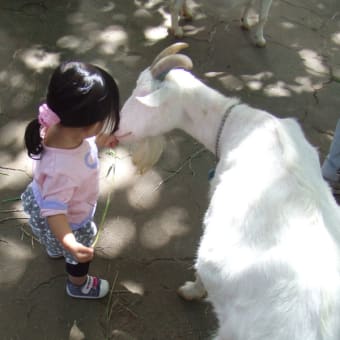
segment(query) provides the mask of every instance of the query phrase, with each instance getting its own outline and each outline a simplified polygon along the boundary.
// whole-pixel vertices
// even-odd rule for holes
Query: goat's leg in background
[[[250,30],[251,24],[250,26],[249,17],[250,11],[255,0],[250,0],[246,5],[244,8],[241,18],[241,28],[245,30]]]
[[[267,21],[269,12],[272,2],[272,0],[261,0],[260,2],[259,17],[259,21],[255,29],[256,30],[255,35],[255,42],[258,47],[263,47],[266,45],[266,41],[264,37],[264,27]]]
[[[171,0],[170,4],[171,18],[171,30],[173,34],[177,37],[182,37],[183,35],[183,30],[180,26],[179,28],[179,16],[184,4],[185,0]]]
[[[191,20],[192,18],[192,13],[190,8],[188,4],[188,0],[170,0],[171,24],[171,31],[175,36],[180,38],[184,35],[183,28],[179,24],[179,19],[181,16]],[[264,37],[264,27],[267,21],[272,0],[260,0],[259,17],[258,22],[255,28],[255,38],[254,38],[256,46],[260,47],[264,47],[266,45],[266,41]],[[249,17],[252,6],[255,0],[224,0],[223,5],[226,9],[241,5],[246,4],[241,17],[241,27],[247,30],[251,28]]]
[[[183,30],[179,25],[179,18],[182,16],[186,18],[187,20],[191,20],[192,18],[192,12],[187,3],[187,0],[170,0],[171,23],[171,30],[173,34],[177,37],[182,37],[183,35]]]

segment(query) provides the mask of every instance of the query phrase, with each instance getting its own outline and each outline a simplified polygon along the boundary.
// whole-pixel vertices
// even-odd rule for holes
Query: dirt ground
[[[183,132],[175,131],[167,135],[167,148],[158,165],[144,175],[138,175],[131,163],[128,149],[120,146],[113,152],[102,152],[101,194],[95,221],[99,226],[105,207],[109,202],[108,214],[101,229],[91,272],[110,281],[112,288],[110,296],[98,301],[82,301],[69,298],[65,292],[64,261],[48,259],[40,245],[30,236],[18,197],[31,179],[31,164],[26,156],[23,144],[24,125],[36,115],[38,105],[43,99],[51,70],[61,61],[73,59],[95,63],[107,69],[120,84],[122,103],[129,95],[140,71],[150,64],[156,54],[175,40],[168,32],[169,14],[167,2],[158,0],[28,0],[0,0],[0,155],[0,340],[68,339],[74,320],[88,340],[117,339],[164,340],[173,339],[197,340],[211,338],[217,325],[210,305],[205,302],[185,302],[177,296],[176,289],[184,282],[193,278],[192,268],[201,232],[201,223],[207,204],[208,172],[214,165],[215,157]],[[185,23],[185,36],[182,40],[191,46],[185,51],[194,61],[193,72],[206,83],[229,96],[237,96],[249,104],[268,111],[279,117],[296,117],[300,122],[309,141],[317,147],[322,161],[329,149],[340,108],[340,2],[336,0],[274,0],[265,32],[268,46],[262,50],[253,46],[250,33],[239,29],[240,9],[227,11],[212,1],[194,2],[194,22]]]

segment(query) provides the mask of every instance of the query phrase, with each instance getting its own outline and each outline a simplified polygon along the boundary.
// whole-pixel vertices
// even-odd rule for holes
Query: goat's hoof
[[[256,47],[263,48],[266,46],[266,40],[264,39],[259,39],[258,41],[257,39],[255,43]]]
[[[182,28],[174,29],[171,28],[170,31],[170,33],[176,37],[177,38],[182,38],[184,36],[184,32]]]
[[[183,17],[185,21],[189,21],[189,22],[193,21],[193,15],[191,14],[184,14]]]
[[[207,296],[206,291],[201,289],[197,289],[197,286],[195,282],[188,281],[182,286],[178,288],[177,293],[180,297],[188,301],[199,300],[201,300]]]
[[[250,29],[250,25],[243,19],[241,19],[241,23],[240,25],[241,29],[245,31],[249,31]]]
[[[182,17],[187,21],[192,21],[193,19],[193,12],[192,14],[191,10],[185,9],[187,10],[183,10],[181,14],[181,18]]]

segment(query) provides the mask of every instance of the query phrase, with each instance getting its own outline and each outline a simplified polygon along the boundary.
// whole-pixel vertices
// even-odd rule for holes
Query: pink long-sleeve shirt
[[[60,214],[65,214],[73,230],[77,229],[93,217],[99,193],[99,168],[98,151],[94,138],[85,139],[81,145],[74,149],[61,149],[44,146],[44,148],[41,159],[36,161],[32,186],[35,197],[41,210],[41,215],[44,217]]]

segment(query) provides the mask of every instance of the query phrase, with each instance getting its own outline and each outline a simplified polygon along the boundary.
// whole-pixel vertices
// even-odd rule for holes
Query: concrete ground
[[[74,59],[95,63],[106,68],[119,82],[122,102],[129,96],[139,72],[149,65],[156,54],[175,40],[168,32],[169,16],[167,1],[153,0],[16,0],[1,0],[0,5],[0,271],[0,340],[68,339],[74,320],[88,340],[131,339],[160,340],[177,339],[194,340],[211,338],[217,325],[210,305],[204,302],[185,302],[176,295],[177,286],[194,277],[192,267],[201,232],[202,217],[207,206],[208,172],[214,165],[214,156],[182,132],[175,131],[167,136],[167,149],[158,165],[143,175],[138,175],[131,163],[128,149],[119,146],[113,153],[102,152],[102,167],[101,194],[95,221],[100,225],[105,205],[109,203],[108,213],[101,229],[91,272],[109,280],[112,286],[111,296],[99,301],[78,301],[66,296],[63,260],[49,260],[40,245],[30,236],[18,197],[30,180],[31,164],[26,156],[23,144],[24,125],[36,115],[38,105],[43,98],[51,70],[61,61]],[[227,11],[213,1],[194,2],[194,22],[185,23],[185,36],[182,40],[191,44],[186,52],[194,62],[193,72],[205,82],[225,94],[238,97],[252,105],[269,111],[279,117],[293,116],[299,120],[309,141],[319,149],[320,161],[324,159],[329,147],[340,111],[340,2],[336,0],[274,0],[265,32],[268,44],[265,49],[255,48],[251,42],[251,35],[239,28],[240,9]]]

